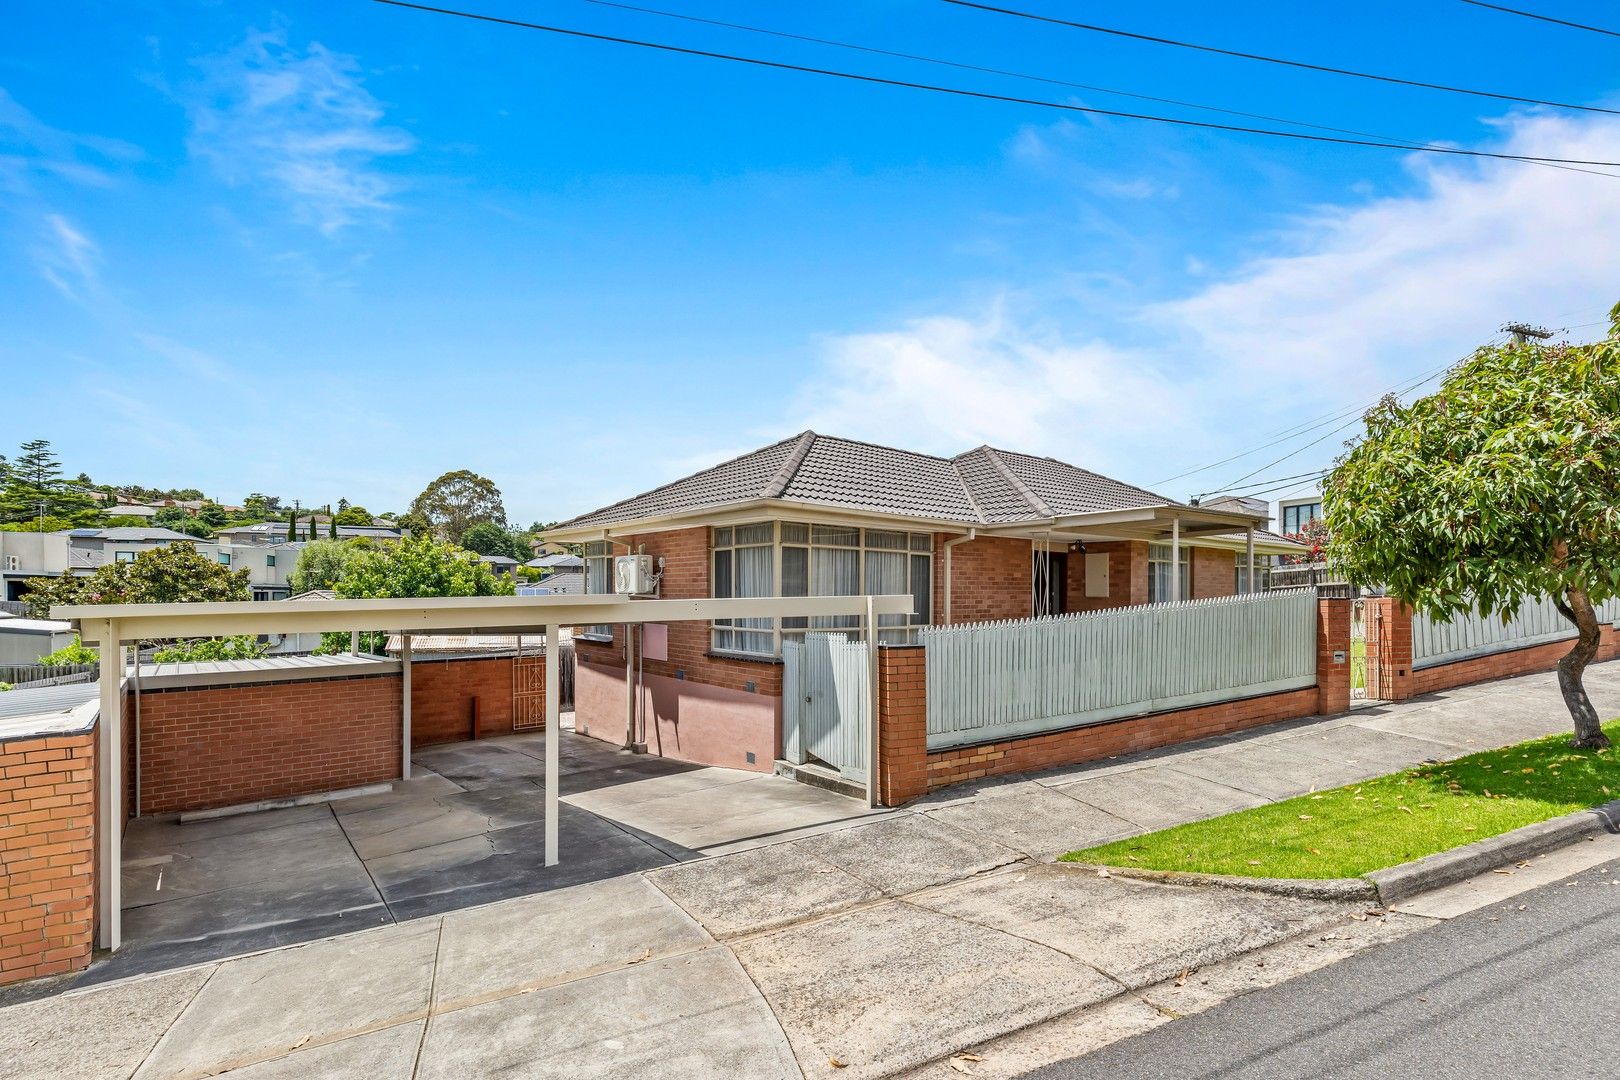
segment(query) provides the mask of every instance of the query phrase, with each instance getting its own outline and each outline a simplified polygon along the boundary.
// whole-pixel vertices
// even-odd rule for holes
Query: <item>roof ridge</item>
[[[1041,516],[1050,517],[1058,516],[1031,488],[1016,476],[1007,464],[1000,458],[1001,451],[986,445],[981,448],[997,470],[1013,487],[1016,492]]]
[[[708,467],[630,496],[579,514],[558,523],[559,528],[581,519],[594,517],[619,507],[667,490],[694,479],[717,471],[725,467],[769,451],[813,432],[808,431],[745,452]]]
[[[989,524],[989,520],[982,507],[974,496],[971,488],[962,470],[960,459],[967,455],[958,455],[948,460],[950,466],[978,522],[982,524]]]
[[[807,430],[798,436],[798,444],[789,454],[776,473],[761,491],[761,498],[773,499],[780,497],[791,483],[818,437],[814,430]]]
[[[1188,505],[1149,489],[1099,473],[1088,468],[1047,455],[1040,456],[1022,453],[1018,451],[1005,451],[989,447],[995,455],[1006,454],[1032,459],[1048,461],[1098,479],[1151,496],[1170,506],[1184,506]]]

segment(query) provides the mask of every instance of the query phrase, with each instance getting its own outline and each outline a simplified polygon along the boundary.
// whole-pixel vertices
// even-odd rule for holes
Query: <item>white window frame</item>
[[[132,550],[126,549],[115,549],[114,553],[114,563],[134,563],[138,553]]]
[[[1167,598],[1155,596],[1155,566],[1169,566],[1172,544],[1150,543],[1148,553],[1148,603],[1165,603]],[[1179,577],[1180,600],[1185,601],[1191,599],[1191,567],[1192,547],[1183,543],[1180,548],[1181,567]]]
[[[880,616],[877,640],[890,644],[915,643],[919,629],[931,624],[935,590],[934,539],[932,532],[918,532],[899,527],[870,527],[854,524],[804,520],[784,521],[771,520],[710,527],[710,594],[721,599],[720,569],[723,553],[772,546],[772,580],[768,592],[777,597],[784,596],[784,550],[806,550],[806,587],[808,595],[816,550],[856,551],[855,595],[865,595],[870,553],[905,554],[907,585],[903,591],[913,592],[920,572],[926,584],[923,608],[906,616]],[[789,617],[785,619],[751,620],[748,627],[738,627],[729,620],[718,620],[711,624],[710,650],[715,654],[757,659],[780,658],[782,640],[802,639],[806,632],[824,630],[848,633],[854,639],[865,636],[857,617]],[[737,545],[734,541],[738,531],[770,525],[770,539]],[[743,638],[763,645],[768,622],[770,652],[737,647]],[[898,543],[872,545],[873,537],[900,538]],[[839,532],[853,533],[853,543],[838,543]]]
[[[582,556],[585,562],[584,575],[585,594],[602,595],[613,593],[614,583],[613,561],[614,557],[614,544],[611,540],[587,541],[583,546]],[[587,641],[611,642],[613,638],[613,626],[608,624],[596,624],[584,627],[576,636]]]
[[[1276,557],[1272,556],[1256,555],[1255,560],[1256,577],[1259,585],[1254,592],[1266,592],[1270,586],[1270,576]],[[1243,595],[1247,593],[1246,587],[1248,566],[1246,556],[1240,553],[1236,556],[1235,577],[1235,586],[1236,594]]]

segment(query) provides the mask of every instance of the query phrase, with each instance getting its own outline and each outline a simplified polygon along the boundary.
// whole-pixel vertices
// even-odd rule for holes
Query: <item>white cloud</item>
[[[65,297],[77,303],[87,304],[100,289],[99,275],[100,251],[96,243],[60,214],[50,213],[44,219],[44,241],[36,250],[36,261],[42,276]]]
[[[1141,483],[1258,444],[1276,427],[1375,398],[1384,387],[1464,355],[1511,319],[1567,324],[1601,320],[1620,292],[1620,180],[1514,162],[1425,161],[1412,163],[1413,192],[1322,209],[1286,227],[1266,254],[1225,270],[1202,262],[1187,267],[1209,283],[1187,295],[1090,317],[1069,296],[1049,309],[1063,317],[1042,319],[1031,297],[1049,290],[1007,286],[985,315],[940,314],[912,320],[897,328],[832,337],[794,410],[820,430],[937,451],[960,450],[979,442],[1049,453]],[[1620,161],[1620,124],[1523,115],[1504,122],[1502,144],[1511,153]],[[1334,436],[1273,473],[1298,472],[1331,459],[1342,437]],[[1104,324],[1139,328],[1129,342],[1108,340],[1089,329]],[[1187,483],[1212,485],[1233,478],[1218,471]],[[1034,137],[1014,149],[1027,157],[1036,153]],[[1270,459],[1261,457],[1234,466],[1237,474]]]
[[[253,32],[241,46],[198,62],[205,78],[186,98],[193,125],[192,151],[211,162],[227,183],[262,187],[288,202],[297,217],[330,236],[363,219],[375,220],[393,209],[399,182],[381,169],[382,159],[407,153],[416,145],[412,135],[384,122],[384,108],[362,84],[357,60],[313,42],[301,52],[287,43],[285,31]]]
[[[1512,162],[1459,163],[1414,162],[1419,191],[1353,206],[1323,208],[1284,236],[1279,253],[1259,258],[1195,295],[1161,305],[1148,314],[1184,331],[1209,360],[1224,367],[1290,380],[1304,372],[1326,379],[1435,366],[1469,350],[1506,320],[1559,320],[1569,313],[1588,313],[1578,323],[1600,318],[1620,292],[1620,179]],[[1620,124],[1527,116],[1507,123],[1504,147],[1510,153],[1620,161]]]
[[[139,159],[143,152],[137,147],[121,140],[60,130],[43,122],[13,98],[4,88],[0,88],[0,189],[17,194],[31,193],[35,178],[54,177],[78,186],[109,187],[115,182],[114,166]]]
[[[1192,423],[1186,401],[1143,355],[1041,326],[1006,300],[998,300],[973,317],[937,316],[915,320],[896,330],[843,336],[827,342],[823,372],[802,391],[799,407],[805,427],[938,453],[956,453],[986,442],[1024,451],[1067,455],[1089,462],[1123,462],[1131,451],[1158,437],[1153,425],[1122,426],[1121,418],[1151,414],[1159,425]]]
[[[145,349],[167,361],[175,368],[192,377],[216,381],[227,380],[231,374],[229,366],[217,357],[211,354],[160,335],[147,332],[136,332],[134,336]]]

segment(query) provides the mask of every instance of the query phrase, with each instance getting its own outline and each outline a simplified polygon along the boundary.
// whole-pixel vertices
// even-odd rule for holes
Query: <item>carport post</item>
[[[123,816],[123,758],[121,679],[124,671],[119,622],[103,619],[95,630],[99,647],[99,760],[100,784],[97,826],[99,833],[98,856],[98,916],[100,946],[108,950],[117,950],[121,943],[121,859]]]
[[[868,695],[867,796],[868,806],[874,808],[879,805],[879,785],[878,781],[880,736],[879,646],[874,596],[868,595],[866,599],[866,622],[868,630]]]
[[[1254,544],[1254,527],[1252,523],[1246,530],[1247,587],[1245,591],[1251,594],[1256,592],[1255,572],[1256,568]]]
[[[411,682],[412,666],[411,635],[407,633],[401,633],[402,719],[401,780],[409,780],[411,775],[411,755],[412,723],[411,706],[412,686]]]
[[[559,657],[560,652],[559,627],[549,623],[545,628],[545,776],[544,799],[545,833],[545,866],[555,866],[559,863],[558,842],[558,789],[560,765],[560,680]]]

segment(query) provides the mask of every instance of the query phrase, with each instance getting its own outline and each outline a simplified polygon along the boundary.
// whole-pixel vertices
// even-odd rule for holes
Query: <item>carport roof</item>
[[[70,605],[53,607],[52,616],[78,622],[83,640],[99,642],[107,622],[117,623],[117,636],[123,640],[323,631],[460,632],[530,629],[546,626],[691,621],[753,617],[847,615],[864,608],[866,597],[819,597],[735,599],[635,599],[623,594],[305,600],[296,604],[258,601],[162,604]],[[911,614],[914,601],[908,594],[871,597],[876,615]]]

